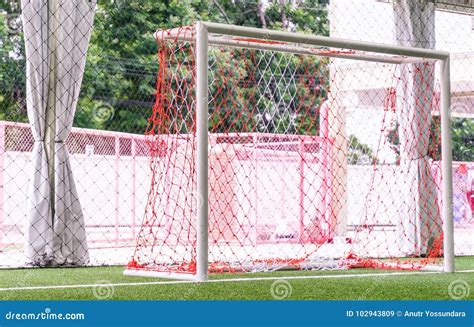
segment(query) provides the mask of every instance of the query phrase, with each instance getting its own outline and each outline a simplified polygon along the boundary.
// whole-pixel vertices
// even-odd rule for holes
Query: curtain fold
[[[68,152],[64,142],[71,131],[85,67],[86,55],[92,28],[96,2],[87,0],[22,0],[22,16],[26,53],[27,93],[27,110],[35,142],[32,155],[33,170],[28,191],[28,212],[25,254],[32,265],[56,265],[85,264],[89,261],[84,219],[74,180]]]

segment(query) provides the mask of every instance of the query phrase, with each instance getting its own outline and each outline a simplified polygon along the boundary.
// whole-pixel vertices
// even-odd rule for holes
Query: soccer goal
[[[385,269],[435,269],[453,272],[453,246],[450,114],[449,53],[432,50],[358,42],[333,38],[203,22],[194,25],[156,32],[159,66],[156,87],[156,100],[146,131],[151,173],[147,204],[133,256],[124,274],[129,275],[165,277],[205,281],[209,273],[273,271],[283,269],[346,269],[358,267]]]

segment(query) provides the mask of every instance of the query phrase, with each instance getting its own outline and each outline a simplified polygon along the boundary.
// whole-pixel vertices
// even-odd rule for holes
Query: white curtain
[[[32,265],[54,265],[85,264],[89,261],[85,230],[84,218],[74,181],[68,153],[64,142],[71,130],[83,76],[87,49],[94,19],[96,1],[82,0],[22,0],[22,18],[26,52],[27,98],[27,106],[28,116],[35,142],[32,155],[33,170],[28,191],[28,212],[26,240],[26,256]]]
[[[441,221],[437,205],[437,195],[435,183],[430,169],[431,163],[428,153],[434,85],[434,65],[430,63],[402,64],[399,70],[400,81],[396,89],[399,128],[400,150],[400,166],[404,179],[399,181],[403,184],[403,204],[400,210],[399,238],[400,248],[405,255],[414,255],[426,254],[433,241],[440,236],[441,226]],[[435,45],[435,4],[429,1],[394,0],[394,21],[397,41],[400,45],[433,49]]]

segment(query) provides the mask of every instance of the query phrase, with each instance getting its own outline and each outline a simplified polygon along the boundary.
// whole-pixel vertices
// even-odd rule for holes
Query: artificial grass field
[[[470,288],[467,296],[462,299],[474,300],[474,257],[457,257],[456,262],[456,270],[471,270],[467,272],[445,273],[434,273],[391,271],[361,269],[322,271],[280,271],[269,273],[258,273],[211,275],[210,279],[264,278],[271,277],[276,279],[201,283],[177,282],[161,279],[123,276],[123,267],[58,268],[0,270],[0,299],[5,300],[93,300],[98,299],[119,300],[275,300],[275,282],[285,280],[287,291],[285,300],[444,300],[451,299],[448,290],[450,284],[454,281],[461,281]],[[132,283],[148,283],[146,282],[169,284],[135,285]],[[24,288],[27,287],[41,287],[37,289],[21,289],[9,290],[9,288]],[[297,279],[302,276],[325,276],[315,278]],[[69,288],[62,288],[62,285],[75,285]],[[355,276],[368,273],[368,276]]]

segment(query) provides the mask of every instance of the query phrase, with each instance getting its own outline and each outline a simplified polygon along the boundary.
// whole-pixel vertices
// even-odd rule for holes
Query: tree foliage
[[[453,160],[458,161],[467,161],[474,162],[474,119],[464,118],[459,119],[454,118],[452,125],[452,132],[453,154]]]
[[[20,26],[19,8],[13,7],[9,1],[0,1],[0,120],[22,121],[26,121],[25,81],[24,44]]]
[[[468,118],[452,118],[451,126],[452,136],[452,157],[454,161],[474,161],[474,119]],[[441,149],[441,131],[440,126],[441,124],[439,116],[434,116],[431,121],[429,137],[428,152],[429,157],[435,160],[439,160],[442,158]],[[387,139],[399,160],[400,152],[399,125],[397,122],[387,135]]]
[[[74,124],[79,127],[113,130],[143,134],[154,99],[156,73],[158,68],[156,56],[157,46],[153,36],[153,30],[193,24],[197,20],[213,21],[248,26],[290,30],[328,35],[327,11],[324,10],[328,0],[299,0],[290,5],[288,1],[268,1],[265,9],[262,1],[230,0],[99,0],[92,33],[85,72]],[[19,1],[0,1],[0,40],[2,46],[0,51],[0,119],[26,122],[24,49],[21,29],[15,34],[10,33],[12,17],[19,18]]]

